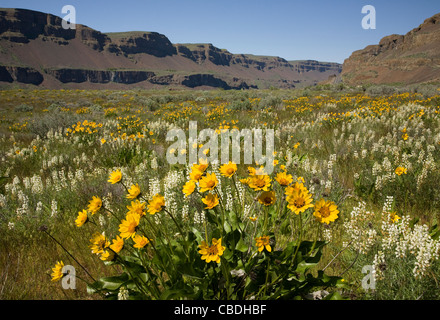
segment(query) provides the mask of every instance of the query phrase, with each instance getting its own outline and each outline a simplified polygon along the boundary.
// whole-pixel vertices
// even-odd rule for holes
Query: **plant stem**
[[[299,239],[295,253],[291,263],[290,267],[292,267],[296,259],[297,254],[299,250],[300,244],[301,246],[303,232],[302,223],[302,217],[301,213],[299,213],[300,229]]]
[[[180,233],[184,240],[185,240],[185,235],[181,227],[175,219],[173,215],[168,210],[164,209],[165,212],[171,217],[173,221],[176,225]],[[188,258],[188,252],[186,246],[186,242],[184,246],[183,246],[186,257]]]
[[[233,176],[232,177],[233,183],[236,190],[240,206],[241,208],[242,206],[242,210],[243,211],[244,211],[244,202],[243,200],[243,204],[240,196],[240,193],[236,183],[235,175]],[[243,212],[242,212],[242,216],[243,214]]]
[[[57,239],[50,234],[47,230],[43,230],[43,232],[44,232],[53,240],[71,257],[86,273],[94,282],[96,281],[93,277],[82,264],[78,262],[76,258],[62,245]]]

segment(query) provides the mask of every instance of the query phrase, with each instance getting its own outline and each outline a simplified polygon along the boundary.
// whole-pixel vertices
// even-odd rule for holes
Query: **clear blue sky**
[[[78,22],[102,32],[131,31],[155,31],[166,35],[172,43],[209,43],[234,53],[245,53],[278,56],[290,60],[310,59],[324,61],[342,62],[355,50],[362,49],[370,44],[377,44],[382,37],[392,34],[404,34],[418,26],[427,18],[440,12],[440,0],[307,0],[184,0],[125,0],[121,1],[89,0],[0,0],[0,7],[30,9],[62,16],[61,10],[64,5],[75,5]],[[365,30],[360,26],[363,16],[361,12],[363,5],[373,5],[376,9],[376,30]]]

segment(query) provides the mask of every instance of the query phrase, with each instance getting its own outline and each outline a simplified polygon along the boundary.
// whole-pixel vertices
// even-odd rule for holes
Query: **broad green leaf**
[[[120,289],[118,288],[129,280],[129,278],[128,274],[124,273],[123,274],[119,276],[105,277],[99,279],[99,280],[102,284],[102,288],[104,289],[111,290],[115,290]]]
[[[237,244],[236,245],[235,249],[239,251],[245,253],[243,252],[247,252],[249,248],[248,246],[243,239],[244,238],[240,238]]]

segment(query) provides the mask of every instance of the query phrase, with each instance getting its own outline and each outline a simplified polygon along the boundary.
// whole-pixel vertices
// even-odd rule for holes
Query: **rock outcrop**
[[[26,43],[40,36],[44,37],[61,39],[66,40],[70,40],[76,37],[76,31],[72,29],[63,29],[61,24],[62,20],[60,17],[35,11],[20,9],[2,9],[0,12],[0,38],[19,43]]]
[[[136,54],[143,53],[159,57],[171,56],[177,53],[176,49],[166,36],[155,32],[133,32],[123,36],[127,33],[112,33],[108,34],[111,38],[115,46],[125,55],[131,55]]]
[[[13,83],[41,85],[47,88],[56,87],[64,87],[87,88],[87,84],[100,84],[139,85],[146,88],[153,86],[164,85],[190,88],[207,87],[230,89],[265,88],[270,87],[290,88],[314,84],[340,72],[340,65],[315,61],[288,61],[280,57],[233,54],[225,49],[220,49],[211,44],[174,44],[164,35],[154,32],[122,32],[105,34],[84,25],[76,24],[76,29],[63,29],[62,18],[50,14],[22,9],[0,9],[0,81],[2,86]]]
[[[217,48],[211,44],[177,44],[175,45],[177,53],[199,64],[209,61],[216,65],[229,66],[232,59],[232,54],[225,50]]]
[[[44,78],[42,74],[38,71],[32,68],[15,66],[0,66],[0,81],[8,82],[10,83],[15,82],[13,81],[28,84],[39,85],[43,82]]]
[[[312,71],[325,72],[329,71],[334,72],[334,75],[340,74],[342,70],[342,65],[337,63],[327,62],[321,62],[313,60],[306,60],[304,61],[290,61],[290,62],[299,73],[306,73]]]
[[[96,70],[74,69],[70,69],[65,68],[61,69],[46,70],[46,73],[54,77],[58,80],[63,83],[80,83],[87,82],[104,84],[110,82],[127,84],[138,83],[147,80],[151,78],[155,75],[153,72],[141,71],[124,71]]]
[[[342,72],[342,76],[343,82],[351,85],[355,85],[371,83],[378,84],[389,84],[394,83],[409,84],[434,81],[440,81],[440,13],[426,20],[419,27],[412,30],[405,35],[392,35],[382,38],[378,45],[372,45],[368,46],[362,50],[355,51],[349,58],[344,61]]]

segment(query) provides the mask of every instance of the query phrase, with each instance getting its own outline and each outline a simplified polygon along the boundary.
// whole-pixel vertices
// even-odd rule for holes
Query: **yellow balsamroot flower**
[[[208,165],[209,164],[207,159],[201,158],[199,158],[199,170],[204,171],[207,169]]]
[[[132,237],[135,235],[137,227],[138,227],[140,220],[140,215],[136,214],[127,214],[125,219],[122,220],[120,226],[119,224],[119,228],[120,236],[125,239]]]
[[[283,186],[287,186],[293,182],[293,178],[292,175],[288,174],[285,172],[279,172],[275,178],[275,179],[279,184]]]
[[[220,256],[222,256],[225,249],[225,247],[221,245],[221,238],[217,240],[218,239],[214,238],[212,240],[212,245],[210,246],[204,241],[202,241],[202,244],[198,246],[201,249],[197,252],[202,255],[201,259],[206,261],[206,263],[210,263],[212,261],[216,261],[214,262],[220,263]]]
[[[205,209],[211,209],[215,207],[219,204],[219,200],[217,195],[209,193],[205,198],[202,198],[202,202],[206,205]]]
[[[76,220],[75,221],[75,225],[78,227],[80,227],[86,223],[88,219],[88,214],[86,210],[81,210],[83,211],[78,212],[78,216]]]
[[[127,206],[128,211],[129,210],[127,214],[137,214],[141,217],[145,215],[145,212],[144,212],[146,204],[145,202],[141,202],[138,200],[134,200],[136,201],[131,201],[131,204]]]
[[[192,171],[196,171],[197,170],[203,173],[205,172],[208,167],[208,161],[201,158],[200,160],[199,158],[199,164],[193,164],[191,168]]]
[[[124,245],[124,239],[117,235],[115,239],[112,240],[112,244],[109,246],[115,253],[119,253],[122,249]]]
[[[112,183],[110,184],[115,184],[122,180],[122,174],[120,170],[119,169],[111,173],[110,174],[108,182]]]
[[[263,251],[265,249],[269,252],[273,251],[270,245],[270,237],[268,236],[262,236],[260,237],[255,238],[256,244],[257,247],[259,252]]]
[[[271,178],[267,175],[255,175],[250,177],[250,180],[248,185],[255,191],[268,191],[268,189],[271,185]]]
[[[249,176],[248,178],[241,179],[239,180],[242,184],[247,185],[249,185],[250,180]]]
[[[148,208],[148,213],[152,215],[161,211],[165,205],[164,197],[162,195],[158,194],[157,194],[149,201]]]
[[[141,192],[138,184],[134,184],[136,185],[132,185],[128,190],[128,193],[126,197],[128,199],[135,199],[139,196],[140,192]]]
[[[257,200],[258,198],[259,203],[265,206],[268,206],[274,204],[276,200],[275,192],[273,191],[264,191],[258,196]]]
[[[199,183],[200,188],[200,192],[202,193],[204,192],[213,190],[218,184],[218,180],[214,172],[210,174],[208,172],[205,177],[204,175],[200,180]]]
[[[256,174],[256,169],[253,167],[248,167],[248,172],[250,176],[252,176]]]
[[[190,180],[186,182],[182,190],[182,191],[185,195],[187,197],[193,193],[195,189],[196,185],[195,181],[194,180]]]
[[[62,270],[64,267],[64,263],[61,261],[57,261],[54,268],[52,268],[51,281],[55,282],[61,279],[62,279],[65,274],[62,271]]]
[[[255,222],[257,219],[257,217],[249,217],[249,219],[253,222]]]
[[[151,242],[150,241],[150,240],[144,236],[142,236],[137,234],[133,237],[133,241],[136,243],[132,246],[135,248],[136,248],[140,249],[144,247]]]
[[[407,133],[406,133],[405,132],[402,136],[402,138],[405,142],[409,137]]]
[[[312,203],[313,200],[310,193],[307,191],[302,190],[298,191],[296,190],[291,193],[292,194],[287,195],[286,199],[288,203],[287,208],[288,208],[293,212],[296,214],[299,214],[303,212],[309,208],[311,208],[314,206]]]
[[[198,169],[193,169],[190,173],[190,180],[196,181],[196,182],[200,180],[202,177],[204,173],[204,172]]]
[[[98,232],[93,235],[92,239],[90,239],[91,245],[90,243],[89,247],[92,251],[92,253],[99,254],[103,253],[105,248],[109,247],[110,243],[104,235]]]
[[[301,183],[297,181],[293,185],[287,186],[287,188],[285,190],[285,195],[289,196],[290,195],[297,191],[301,191],[308,192],[307,188]]]
[[[102,206],[102,200],[98,197],[93,196],[92,198],[93,199],[89,201],[89,206],[88,204],[87,210],[92,213],[92,215],[99,211]]]
[[[260,166],[257,170],[256,168],[255,175],[267,175],[267,174],[264,167],[262,166]]]
[[[400,166],[395,169],[395,174],[399,176],[403,174],[407,174],[407,169],[403,167]]]
[[[332,201],[321,199],[314,206],[315,210],[313,214],[319,222],[329,224],[329,223],[334,221],[338,218],[338,214],[339,212],[337,208],[337,205]]]
[[[229,178],[233,176],[237,170],[237,165],[234,163],[230,161],[226,164],[222,164],[224,165],[220,166],[219,170],[221,174],[222,175]]]
[[[100,258],[102,261],[110,261],[114,260],[115,256],[115,252],[114,252],[111,250],[105,250],[103,251],[105,252],[101,253]]]
[[[398,216],[396,212],[390,212],[389,214],[391,222],[394,223],[395,223],[402,218]]]

